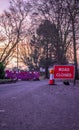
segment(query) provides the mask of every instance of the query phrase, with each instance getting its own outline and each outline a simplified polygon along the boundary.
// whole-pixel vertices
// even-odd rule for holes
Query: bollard
[[[54,77],[54,70],[52,69],[51,68],[50,73],[49,85],[54,85],[55,84]]]

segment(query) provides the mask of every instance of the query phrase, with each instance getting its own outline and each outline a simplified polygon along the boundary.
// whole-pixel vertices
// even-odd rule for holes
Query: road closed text
[[[57,64],[54,68],[54,78],[58,78],[59,80],[59,78],[68,79],[73,79],[74,77],[74,66],[57,66]]]
[[[57,72],[56,77],[60,77],[63,78],[64,76],[67,77],[72,77],[72,74],[70,73],[58,73]]]

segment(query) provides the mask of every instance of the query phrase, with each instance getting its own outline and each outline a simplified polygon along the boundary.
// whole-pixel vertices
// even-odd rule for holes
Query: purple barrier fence
[[[39,72],[29,72],[25,71],[17,73],[16,71],[12,71],[6,70],[5,73],[5,77],[7,78],[14,79],[18,79],[16,78],[23,80],[39,80]]]

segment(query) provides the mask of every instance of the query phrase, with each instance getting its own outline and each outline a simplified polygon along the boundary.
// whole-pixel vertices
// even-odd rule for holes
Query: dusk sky
[[[0,13],[4,12],[2,11],[8,8],[9,4],[9,0],[0,0]]]

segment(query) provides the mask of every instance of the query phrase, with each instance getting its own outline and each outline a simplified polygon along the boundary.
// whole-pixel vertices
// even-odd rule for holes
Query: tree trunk
[[[72,19],[72,29],[73,33],[72,31],[73,35],[73,43],[74,55],[74,59],[75,71],[75,78],[78,78],[78,72],[77,65],[77,61],[76,48],[76,41],[75,32],[74,19]]]
[[[45,78],[49,78],[48,73],[49,64],[48,63],[48,45],[47,43],[46,50],[46,60],[45,73]]]

